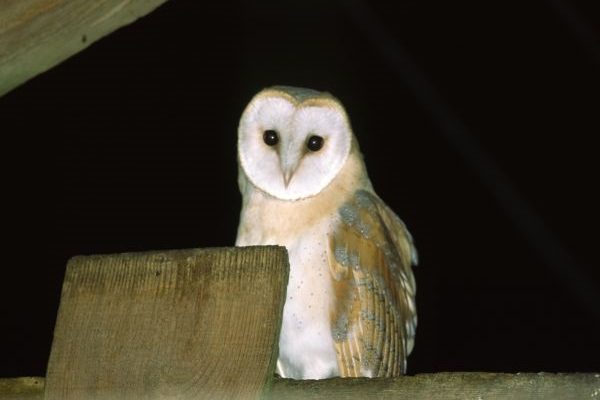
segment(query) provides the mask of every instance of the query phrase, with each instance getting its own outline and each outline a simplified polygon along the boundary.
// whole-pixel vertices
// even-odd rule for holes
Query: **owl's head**
[[[308,89],[281,86],[277,86],[260,91],[250,102],[241,116],[238,133],[238,154],[240,165],[247,177],[255,186],[274,197],[285,200],[296,200],[316,195],[332,181],[344,164],[351,150],[353,136],[347,115],[341,103],[329,94]]]

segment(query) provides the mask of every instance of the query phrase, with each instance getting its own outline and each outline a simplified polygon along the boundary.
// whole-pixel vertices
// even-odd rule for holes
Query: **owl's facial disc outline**
[[[255,96],[245,109],[240,120],[238,140],[238,158],[245,175],[255,187],[278,199],[294,201],[314,196],[326,187],[338,173],[344,164],[351,150],[353,134],[345,111],[338,101],[323,95],[311,95],[300,100],[276,89],[267,89]],[[276,140],[271,136],[276,132]]]

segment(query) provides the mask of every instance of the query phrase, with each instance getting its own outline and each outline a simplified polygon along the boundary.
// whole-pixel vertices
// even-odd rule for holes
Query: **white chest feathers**
[[[278,373],[282,376],[300,379],[317,379],[326,377],[339,376],[336,353],[331,331],[330,315],[334,296],[328,261],[329,255],[327,247],[331,221],[324,217],[310,225],[299,225],[285,234],[267,223],[247,223],[245,217],[243,224],[252,226],[252,234],[242,229],[235,245],[276,244],[286,246],[289,256],[290,272],[279,343]],[[253,210],[248,210],[251,215]]]
[[[249,104],[241,118],[238,142],[240,169],[239,181],[243,202],[236,246],[277,244],[287,247],[290,259],[290,274],[279,345],[278,373],[284,377],[300,379],[318,379],[336,376],[395,376],[406,371],[406,358],[412,349],[416,327],[415,284],[411,268],[417,259],[410,235],[398,217],[374,194],[343,107],[332,96],[306,89],[277,87],[261,91]]]

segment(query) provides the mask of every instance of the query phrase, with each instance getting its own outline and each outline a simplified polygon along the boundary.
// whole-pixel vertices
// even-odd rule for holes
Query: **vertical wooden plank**
[[[277,355],[277,344],[288,275],[287,253],[283,247],[264,247],[202,249],[76,257],[68,263],[47,374],[46,400],[122,399],[252,399],[259,398],[273,373]]]

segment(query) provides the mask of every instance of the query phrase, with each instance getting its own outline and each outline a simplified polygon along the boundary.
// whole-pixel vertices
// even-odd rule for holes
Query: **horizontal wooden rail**
[[[0,97],[4,94],[33,77],[47,70],[80,51],[99,39],[123,26],[131,23],[152,11],[168,0],[0,0]]]
[[[0,400],[43,400],[44,394],[45,379],[42,377],[20,377],[18,378],[0,378]]]
[[[289,400],[300,399],[304,400],[319,399],[335,400],[348,399],[367,399],[390,400],[394,399],[429,400],[453,400],[476,399],[486,400],[553,399],[567,400],[600,398],[600,375],[585,373],[564,374],[542,373],[523,373],[517,374],[473,372],[445,372],[386,379],[344,379],[340,378],[318,381],[296,381],[285,379],[275,379],[271,386],[270,399]]]
[[[435,400],[441,399],[454,400],[474,399],[491,400],[519,400],[523,399],[534,400],[582,400],[587,399],[594,400],[600,398],[600,374],[586,373],[525,373],[517,374],[472,372],[458,373],[444,373],[424,374],[386,379],[368,379],[342,378],[316,381],[298,381],[274,378],[270,384],[270,390],[264,394],[263,399],[298,400],[322,399],[333,400],[368,399],[389,400],[405,399],[418,400],[422,399]],[[27,378],[0,379],[0,400],[43,400],[44,377]]]

